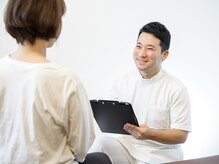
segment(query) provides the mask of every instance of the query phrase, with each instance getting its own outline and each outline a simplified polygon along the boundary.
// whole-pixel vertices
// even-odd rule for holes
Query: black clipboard
[[[90,100],[91,105],[94,117],[102,132],[111,133],[126,134],[130,134],[124,130],[123,127],[126,124],[124,123],[129,123],[134,125],[139,126],[137,119],[134,112],[131,104],[127,102],[123,102],[107,100]]]

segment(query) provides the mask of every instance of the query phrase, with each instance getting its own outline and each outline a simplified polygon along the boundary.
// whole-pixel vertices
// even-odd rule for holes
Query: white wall
[[[219,124],[219,105],[218,101],[219,93],[219,67],[218,63],[219,59],[218,48],[219,30],[219,0],[152,0],[154,1],[144,0],[66,0],[67,6],[67,12],[63,21],[63,28],[62,33],[58,42],[53,48],[48,51],[48,58],[69,68],[78,74],[83,82],[88,94],[90,98],[105,98],[107,92],[117,77],[121,74],[131,69],[135,68],[132,58],[132,53],[135,43],[138,31],[144,24],[150,21],[159,21],[167,26],[171,32],[172,36],[172,40],[169,57],[163,64],[164,69],[175,75],[182,80],[189,90],[192,104],[192,125],[193,131],[189,136],[188,140],[183,146],[185,154],[185,159],[201,157],[219,154],[219,140],[218,142],[219,131],[217,127]],[[0,58],[12,52],[16,47],[16,43],[5,31],[3,23],[3,9],[7,0],[1,0],[0,7],[1,16],[0,23]]]

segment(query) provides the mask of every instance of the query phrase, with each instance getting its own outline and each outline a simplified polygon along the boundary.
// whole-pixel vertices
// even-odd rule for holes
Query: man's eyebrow
[[[138,45],[142,45],[146,47],[151,47],[155,48],[155,46],[151,44],[144,45],[140,42],[135,43]]]
[[[155,46],[150,44],[146,46],[149,47],[154,47],[155,49]]]

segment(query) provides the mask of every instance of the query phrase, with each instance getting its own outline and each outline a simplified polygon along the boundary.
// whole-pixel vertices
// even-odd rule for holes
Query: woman
[[[6,29],[11,36],[16,39],[18,46],[17,50],[10,54],[0,60],[0,156],[1,163],[73,163],[83,162],[88,151],[95,137],[92,112],[88,98],[82,84],[75,75],[73,75],[62,67],[49,61],[46,57],[46,49],[52,46],[59,36],[61,31],[62,19],[66,9],[65,4],[63,0],[9,0],[5,10],[4,20]]]

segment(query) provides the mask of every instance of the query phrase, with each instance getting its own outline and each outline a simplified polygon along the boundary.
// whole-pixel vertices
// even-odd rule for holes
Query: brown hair
[[[7,7],[6,5],[4,19],[6,29],[11,36],[16,39],[17,43],[23,44],[25,40],[32,44],[34,44],[37,38],[48,40],[52,38],[58,38],[59,36],[62,23],[62,17],[66,10],[66,8],[64,0],[8,0]]]

